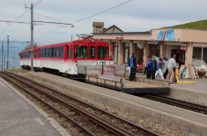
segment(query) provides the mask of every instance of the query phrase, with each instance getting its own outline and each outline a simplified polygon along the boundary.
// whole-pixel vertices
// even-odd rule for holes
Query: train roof
[[[74,44],[81,45],[88,45],[92,43],[92,44],[96,44],[101,45],[99,44],[104,45],[108,45],[108,42],[95,39],[87,38],[89,39],[82,39],[71,41],[73,42],[69,41],[60,43],[48,44],[36,46],[31,48],[27,48],[21,51],[20,54],[24,52],[26,52],[30,51],[35,48],[43,48],[54,47],[58,47],[66,45]]]
[[[89,38],[88,39],[84,39],[78,40],[73,41],[73,44],[92,44],[90,43],[99,44],[108,44],[108,42],[95,39]]]

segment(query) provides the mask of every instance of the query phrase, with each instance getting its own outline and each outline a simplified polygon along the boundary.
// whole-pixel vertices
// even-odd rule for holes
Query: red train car
[[[109,64],[113,64],[112,58],[111,56],[112,46],[107,42],[96,40],[90,38],[88,39],[77,40],[72,42],[67,42],[54,44],[38,46],[33,48],[26,49],[20,52],[20,66],[24,68],[30,68],[31,64],[31,53],[33,50],[34,54],[34,61],[33,65],[35,69],[50,69],[59,71],[61,73],[65,73],[70,75],[87,74],[82,71],[78,70],[79,68],[80,67],[90,65],[99,65],[102,63]]]

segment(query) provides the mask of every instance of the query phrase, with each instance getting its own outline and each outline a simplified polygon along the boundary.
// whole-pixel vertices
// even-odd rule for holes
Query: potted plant
[[[201,66],[198,70],[199,71],[197,71],[200,78],[202,78],[206,76],[206,70],[205,66]]]

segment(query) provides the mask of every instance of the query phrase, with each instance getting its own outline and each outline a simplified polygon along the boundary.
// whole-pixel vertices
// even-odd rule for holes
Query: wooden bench
[[[86,78],[87,81],[92,81],[89,79],[95,79],[97,84],[98,82],[98,75],[97,74],[93,74],[91,75],[87,75]]]

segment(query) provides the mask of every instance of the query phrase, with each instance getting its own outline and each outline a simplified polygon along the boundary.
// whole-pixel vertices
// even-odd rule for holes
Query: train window
[[[43,57],[45,57],[45,49],[43,49]]]
[[[49,57],[47,56],[48,54],[48,49],[46,47],[45,52],[45,57]]]
[[[72,58],[72,52],[70,46],[68,52],[68,57],[71,58]]]
[[[57,51],[56,50],[58,49],[54,48],[54,57],[57,57]]]
[[[44,57],[46,57],[47,53],[46,49],[44,49]]]
[[[41,49],[41,57],[43,57],[43,49]]]
[[[53,49],[53,57],[57,56],[56,55],[56,52],[54,47]]]
[[[36,50],[36,56],[34,57],[38,58],[38,50]]]
[[[61,59],[64,55],[63,56],[64,52],[64,48],[62,47],[59,48],[60,54]]]
[[[75,52],[75,58],[87,58],[87,46],[75,46],[74,50]]]
[[[53,51],[53,56],[56,57],[62,58],[64,55],[64,48],[62,47],[57,47],[59,48],[54,48]]]
[[[47,49],[47,57],[49,57],[49,49]]]
[[[51,48],[49,48],[48,51],[48,57],[51,57]]]
[[[56,56],[54,55],[55,53],[54,52],[54,48],[52,48],[51,51],[51,57],[52,57]]]
[[[98,58],[103,59],[103,58],[107,58],[109,54],[109,50],[108,47],[101,46],[99,47],[98,48]]]
[[[23,54],[23,58],[30,58],[30,52],[27,52]]]
[[[41,57],[43,57],[43,49],[41,49]]]
[[[44,49],[43,52],[43,56],[46,57],[46,49]]]
[[[48,54],[47,54],[49,58],[50,56],[50,48],[48,48]]]
[[[95,58],[95,46],[91,46],[90,49],[90,58]]]

